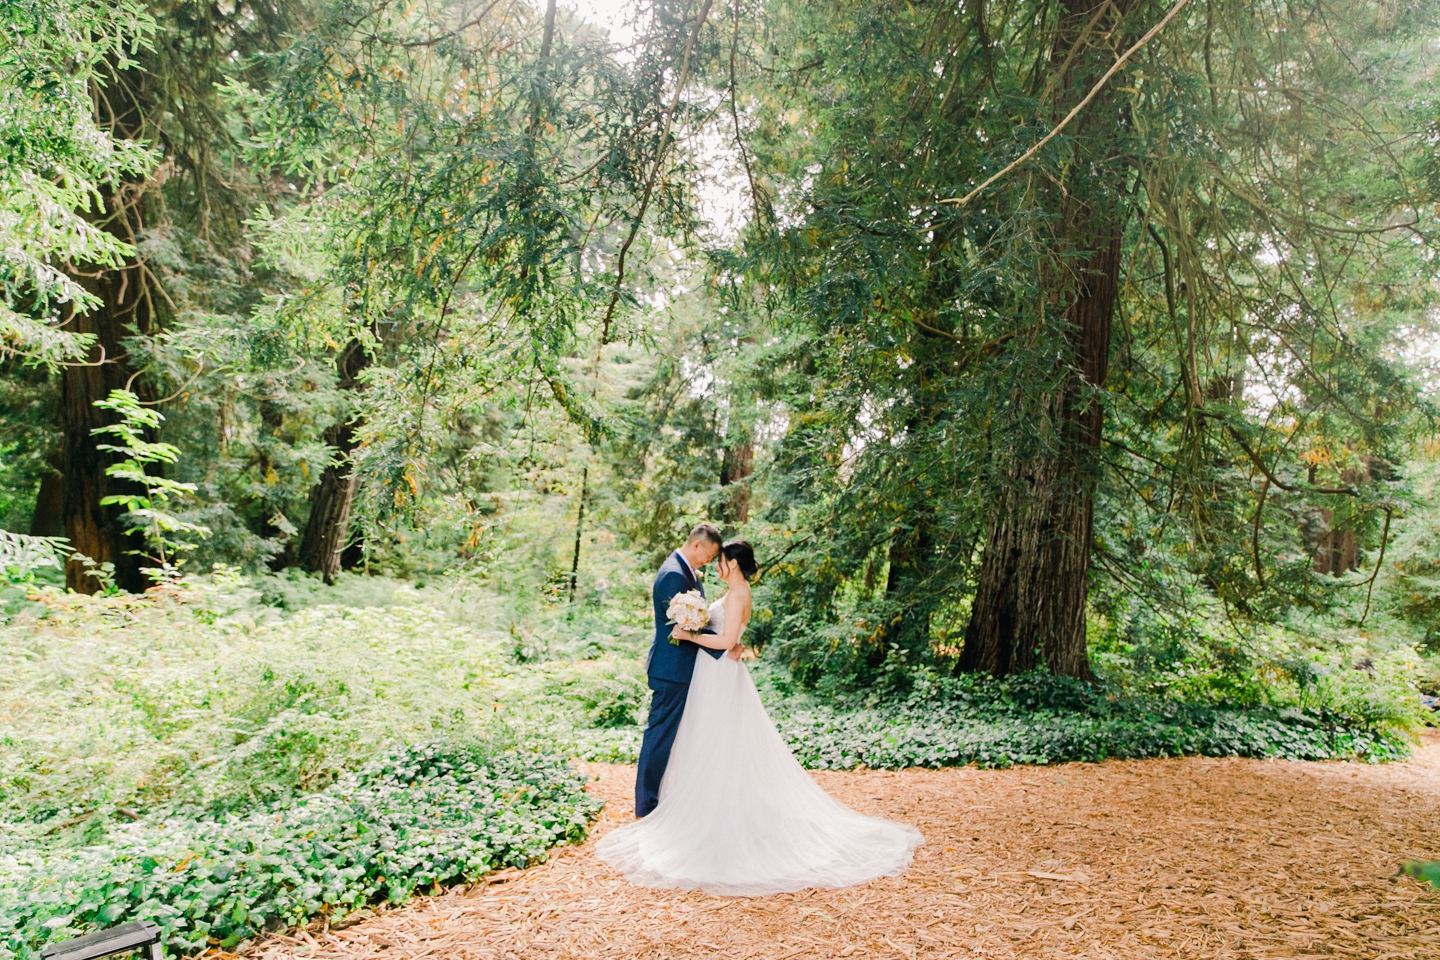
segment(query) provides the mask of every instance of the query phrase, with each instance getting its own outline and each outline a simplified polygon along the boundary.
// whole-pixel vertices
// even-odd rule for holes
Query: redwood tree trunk
[[[1020,456],[1007,468],[1008,482],[990,519],[978,585],[958,670],[1003,675],[1046,667],[1054,674],[1086,678],[1091,675],[1086,648],[1085,622],[1096,481],[1096,456],[1102,435],[1103,408],[1089,396],[1107,380],[1113,314],[1118,291],[1124,209],[1122,182],[1125,168],[1117,148],[1122,124],[1119,106],[1108,93],[1100,95],[1082,114],[1073,133],[1075,155],[1069,166],[1078,176],[1049,194],[1058,229],[1053,241],[1056,255],[1046,277],[1050,302],[1063,305],[1070,364],[1061,390],[1043,406],[1042,415],[1053,427],[1051,448],[1040,454]],[[1052,63],[1069,71],[1057,87],[1068,92],[1069,101],[1056,104],[1057,115],[1063,115],[1114,60],[1114,51],[1105,46],[1071,53],[1087,24],[1106,0],[1067,0]],[[1134,3],[1111,4],[1116,16],[1123,16]]]
[[[28,533],[33,536],[64,536],[63,484],[63,463],[59,450],[47,460],[47,469],[42,476]]]
[[[93,429],[116,422],[114,415],[96,408],[93,402],[106,398],[112,390],[129,388],[144,400],[156,399],[149,383],[134,378],[124,341],[128,336],[150,334],[156,323],[153,277],[136,258],[129,258],[119,267],[106,270],[92,264],[77,264],[70,270],[77,282],[102,303],[87,314],[72,314],[66,329],[97,336],[85,366],[69,365],[62,371],[58,422],[61,430],[61,496],[64,532],[74,550],[100,564],[113,562],[116,586],[131,592],[141,592],[149,585],[141,573],[144,542],[138,535],[127,535],[118,506],[101,507],[102,497],[123,492],[140,492],[137,487],[105,476],[105,469],[115,461],[112,453],[98,449]],[[117,138],[144,139],[148,83],[142,71],[130,70],[121,73],[96,100],[97,120]],[[103,209],[97,217],[98,226],[129,244],[136,244],[145,229],[148,198],[158,183],[128,181],[102,192]],[[66,567],[67,587],[81,593],[95,593],[102,585],[82,564],[72,561]]]
[[[753,471],[753,444],[747,442],[726,447],[723,456],[720,477],[720,482],[725,491],[727,498],[722,508],[724,520],[731,523],[747,523],[750,500],[750,489],[748,480]]]
[[[335,451],[335,456],[312,491],[310,498],[311,509],[298,554],[301,564],[308,569],[321,574],[326,583],[333,583],[339,571],[348,544],[350,515],[356,484],[350,458],[357,445],[355,435],[359,420],[351,418],[329,427],[324,439]],[[341,389],[356,390],[359,376],[370,360],[358,340],[351,340],[336,360]]]
[[[1068,311],[1075,365],[1055,413],[1057,449],[1048,455],[1028,458],[1012,467],[1006,490],[990,522],[980,576],[958,669],[1003,675],[1034,670],[1043,662],[1052,674],[1088,678],[1090,674],[1084,633],[1094,509],[1095,461],[1103,426],[1103,408],[1085,395],[1092,387],[1104,385],[1108,368],[1111,319],[1118,286],[1120,235],[1114,228],[1108,243],[1087,261]]]
[[[105,476],[105,470],[114,460],[113,454],[98,449],[94,429],[115,422],[113,415],[94,406],[94,401],[106,398],[111,390],[129,387],[145,397],[144,385],[130,383],[131,372],[122,339],[130,333],[127,324],[139,332],[149,328],[148,299],[133,264],[83,281],[104,304],[87,314],[73,316],[68,329],[97,335],[97,342],[85,366],[69,365],[62,371],[59,419],[62,435],[61,495],[64,533],[73,549],[99,564],[114,563],[116,586],[131,592],[142,592],[148,585],[141,572],[143,543],[138,536],[128,535],[120,517],[123,511],[117,506],[100,506],[104,496],[131,491],[132,486]],[[95,593],[102,585],[82,564],[71,560],[66,567],[67,587],[81,593]]]

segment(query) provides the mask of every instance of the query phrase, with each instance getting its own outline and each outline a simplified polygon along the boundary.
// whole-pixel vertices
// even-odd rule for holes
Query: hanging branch
[[[1226,429],[1268,481],[1283,490],[1291,492],[1340,495],[1355,497],[1359,496],[1358,490],[1352,486],[1341,488],[1290,485],[1280,480],[1266,467],[1262,460],[1236,428],[1227,424]]]
[[[1028,160],[1053,139],[1094,99],[1112,76],[1121,69],[1131,56],[1146,45],[1188,4],[1189,0],[1178,0],[1165,17],[1124,53],[1094,85],[1084,98],[1070,111],[1054,129],[1017,159],[989,178],[962,198],[948,198],[938,202],[964,206],[977,195]]]
[[[1367,582],[1367,591],[1365,607],[1358,625],[1363,626],[1370,609],[1374,583],[1382,567],[1385,554],[1392,517],[1393,508],[1387,505],[1382,508],[1386,514],[1379,553],[1374,571]]]
[[[534,139],[542,119],[541,108],[541,86],[545,78],[551,53],[554,34],[556,13],[556,0],[549,0],[545,13],[542,40],[538,61],[539,72],[532,92],[531,115],[527,133],[530,139],[528,145],[529,156],[534,157]]]
[[[1259,539],[1264,507],[1270,484],[1269,478],[1262,483],[1259,500],[1254,519],[1252,535],[1252,553],[1258,586],[1263,590],[1265,585],[1259,549]]]
[[[752,202],[757,228],[762,221],[760,192],[752,170],[751,163],[741,135],[741,128],[736,101],[736,73],[735,68],[740,29],[738,2],[732,4],[735,26],[729,57],[729,105],[734,127],[735,142],[740,154],[750,188]]]
[[[797,548],[814,539],[816,535],[811,533],[795,541],[781,553],[764,566],[757,574],[756,580],[763,578],[764,574],[777,566],[791,553]],[[827,518],[825,522],[828,523],[831,518]]]
[[[1153,224],[1147,222],[1146,229],[1161,251],[1163,264],[1165,293],[1168,313],[1173,328],[1179,333],[1179,325],[1174,278],[1174,269],[1169,248]],[[1186,340],[1187,351],[1181,366],[1182,374],[1188,393],[1188,405],[1190,409],[1197,409],[1203,406],[1193,354],[1193,337],[1187,335]]]
[[[690,63],[692,53],[714,0],[705,0],[692,33],[688,39],[683,52],[681,70],[674,95],[665,116],[665,121],[652,170],[646,184],[638,211],[632,223],[631,228],[619,251],[614,288],[603,318],[600,342],[602,347],[608,340],[612,321],[621,295],[628,253],[637,236],[652,197],[669,146],[674,117],[681,97],[690,77]]]

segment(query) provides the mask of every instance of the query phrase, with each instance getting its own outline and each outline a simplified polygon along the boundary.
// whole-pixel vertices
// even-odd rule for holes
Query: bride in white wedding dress
[[[756,569],[752,550],[742,541],[733,541],[722,548],[718,567],[730,591],[710,607],[710,626],[720,634],[693,636],[677,629],[677,636],[728,653],[724,656],[697,655],[682,719],[661,785],[659,805],[650,815],[612,831],[597,843],[597,857],[640,886],[700,890],[716,895],[757,896],[818,887],[836,888],[903,873],[924,838],[912,827],[858,813],[828,796],[794,759],[763,707],[749,672],[739,660],[742,636],[751,612],[748,578]]]

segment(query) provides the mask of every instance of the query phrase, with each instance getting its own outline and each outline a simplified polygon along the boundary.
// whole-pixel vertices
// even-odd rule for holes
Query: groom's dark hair
[[[688,536],[686,543],[704,540],[719,548],[723,543],[723,538],[721,532],[715,525],[708,523],[701,523],[693,527]]]

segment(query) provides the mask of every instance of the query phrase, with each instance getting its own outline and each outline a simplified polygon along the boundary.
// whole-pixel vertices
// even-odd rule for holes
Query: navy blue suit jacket
[[[703,597],[703,587],[676,551],[669,556],[658,572],[652,588],[656,628],[655,636],[647,657],[647,674],[650,678],[688,684],[692,678],[696,653],[703,650],[716,659],[724,652],[703,647],[690,641],[682,641],[677,645],[670,643],[671,625],[667,621],[666,611],[670,602],[677,594],[690,590],[698,590]]]

